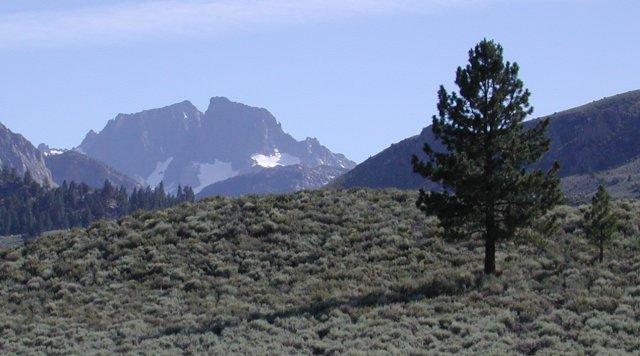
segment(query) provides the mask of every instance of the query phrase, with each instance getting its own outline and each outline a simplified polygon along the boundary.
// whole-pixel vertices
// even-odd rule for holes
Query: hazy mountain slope
[[[75,151],[67,151],[59,154],[51,154],[45,155],[45,162],[52,174],[54,180],[59,186],[64,181],[70,182],[74,181],[78,183],[83,182],[94,188],[103,188],[105,180],[109,180],[116,187],[123,186],[130,192],[135,188],[140,188],[141,184],[119,172],[102,162]]]
[[[615,211],[623,224],[620,235],[606,252],[603,265],[592,265],[597,252],[577,231],[581,214],[578,208],[560,207],[553,213],[561,219],[560,228],[543,248],[519,242],[499,245],[497,256],[500,277],[483,277],[481,241],[446,241],[438,237],[434,219],[426,219],[413,205],[416,192],[363,190],[344,191],[316,190],[283,195],[218,198],[169,210],[142,213],[116,221],[99,223],[90,228],[43,238],[18,249],[0,251],[0,325],[3,354],[183,353],[216,354],[453,354],[463,352],[475,354],[630,354],[640,349],[637,321],[640,317],[638,220],[640,205],[637,201],[616,203]]]
[[[36,182],[43,183],[47,182],[51,184],[55,184],[50,171],[45,164],[43,155],[25,138],[21,135],[13,132],[0,123],[0,166],[6,166],[11,168],[15,168],[17,173],[22,176],[27,170]]]
[[[290,166],[282,166],[260,170],[254,173],[250,173],[238,176],[219,182],[213,184],[204,188],[197,196],[198,199],[211,196],[237,196],[245,194],[271,194],[291,192],[306,189],[317,189],[327,184],[334,179],[348,171],[347,169],[343,168],[328,166],[319,166],[311,168],[300,165],[294,165]]]
[[[640,134],[640,91],[631,91],[573,109],[552,115],[548,135],[551,139],[550,150],[536,166],[546,169],[557,159],[561,164],[560,176],[565,177],[612,169],[640,156],[640,145],[636,142]],[[440,145],[436,143],[429,126],[418,136],[412,137],[395,144],[359,165],[332,184],[338,187],[394,187],[406,189],[428,188],[433,187],[413,172],[410,162],[411,154],[417,154],[424,158],[422,147],[426,141],[436,149],[441,149]],[[538,119],[526,123],[532,126]]]
[[[355,164],[342,155],[333,153],[314,139],[309,138],[299,142],[283,131],[281,126],[267,110],[233,102],[221,97],[213,97],[207,110],[203,115],[189,101],[167,107],[126,115],[122,114],[110,121],[100,133],[89,133],[78,149],[93,157],[105,162],[133,177],[142,179],[147,185],[156,186],[161,180],[169,191],[176,190],[179,184],[192,186],[196,193],[208,185],[263,168],[299,164],[309,168],[322,165],[346,168],[352,168]]]
[[[561,183],[563,191],[568,195],[578,198],[583,197],[582,201],[590,202],[591,197],[597,189],[600,184],[604,185],[613,197],[636,197],[640,196],[640,156],[628,163],[618,167],[589,174],[569,176],[562,179]]]
[[[427,156],[423,153],[422,148],[425,142],[435,143],[430,127],[422,130],[420,134],[391,145],[390,147],[371,157],[334,181],[329,184],[333,187],[347,188],[358,187],[385,188],[392,187],[402,189],[414,189],[421,188],[430,189],[435,187],[435,185],[414,173],[411,163],[412,154],[415,154],[425,160]],[[440,149],[441,145],[437,144],[431,146],[436,149]]]
[[[547,167],[555,160],[559,160],[561,164],[560,176],[565,176],[595,172],[610,169],[625,164],[629,161],[640,156],[640,145],[637,140],[640,135],[640,89],[610,97],[576,108],[551,115],[552,120],[548,133],[552,143],[549,152],[541,159],[540,166]]]

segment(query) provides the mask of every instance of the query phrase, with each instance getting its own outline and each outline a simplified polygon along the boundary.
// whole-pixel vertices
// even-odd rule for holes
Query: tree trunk
[[[495,259],[496,242],[495,219],[495,214],[493,210],[492,204],[489,204],[490,207],[486,213],[485,220],[486,233],[485,238],[485,265],[484,270],[485,274],[496,274]]]
[[[600,240],[599,247],[599,263],[601,264],[603,261],[603,250],[604,244],[603,240]]]
[[[495,259],[495,255],[496,245],[494,237],[487,232],[487,234],[485,237],[485,259],[484,270],[485,274],[495,274],[496,272]]]

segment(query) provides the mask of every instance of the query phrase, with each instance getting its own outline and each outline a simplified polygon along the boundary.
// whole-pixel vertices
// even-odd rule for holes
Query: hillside
[[[436,147],[441,147],[436,142],[430,126],[422,130],[419,135],[414,136],[393,144],[388,148],[371,157],[358,165],[354,168],[329,184],[333,188],[354,188],[358,187],[381,188],[416,189],[422,188],[429,189],[436,187],[433,183],[424,179],[414,172],[411,163],[411,158],[414,153],[422,159],[426,161],[427,157],[422,150],[424,142],[428,142]]]
[[[65,180],[68,184],[72,181],[85,183],[93,188],[103,188],[105,180],[109,180],[111,184],[117,187],[124,186],[130,193],[134,189],[142,188],[141,184],[119,172],[104,163],[94,159],[75,151],[67,151],[59,154],[51,154],[45,155],[45,162],[51,173],[56,184],[62,185]]]
[[[606,98],[572,109],[551,115],[551,122],[548,132],[551,143],[549,151],[541,160],[541,167],[550,166],[555,159],[561,162],[560,176],[587,174],[611,169],[622,165],[633,159],[640,157],[640,146],[636,140],[640,135],[640,89]]]
[[[287,166],[278,166],[271,168],[264,169],[234,177],[215,183],[204,188],[201,192],[195,196],[199,199],[211,196],[238,196],[248,194],[272,194],[292,192],[304,189],[317,189],[323,187],[337,177],[345,173],[348,169],[339,167],[325,166],[319,166],[311,168],[300,165],[291,165]]]
[[[569,176],[562,179],[561,183],[563,191],[568,195],[572,196],[578,199],[582,198],[583,201],[589,201],[592,194],[597,188],[601,184],[605,185],[610,193],[613,197],[633,197],[640,196],[640,156],[625,164],[615,168],[589,174]]]
[[[631,161],[640,158],[640,147],[637,143],[637,139],[640,135],[640,89],[614,96],[572,109],[551,115],[551,121],[547,134],[551,141],[550,149],[536,166],[547,170],[556,159],[561,163],[560,177],[588,175],[613,169],[627,164]],[[428,126],[418,135],[406,139],[373,156],[333,182],[331,186],[346,188],[358,187],[395,188],[407,189],[432,188],[432,184],[414,173],[410,162],[412,154],[416,154],[425,159],[422,149],[424,143],[428,142],[436,150],[441,149]],[[595,189],[588,191],[584,190],[579,193],[593,194]],[[525,124],[532,125],[540,119],[534,119]],[[572,194],[575,190],[567,190],[567,195]],[[563,184],[571,187],[572,183]]]
[[[640,310],[638,221],[640,201],[617,201],[615,209],[622,223],[621,235],[605,253],[604,265],[592,265],[596,251],[579,236],[580,208],[559,207],[552,213],[562,221],[547,244],[505,243],[499,246],[497,259],[500,277],[482,275],[482,245],[480,241],[446,241],[439,237],[434,218],[425,218],[414,206],[415,192],[391,190],[320,190],[258,197],[216,198],[167,210],[144,213],[43,238],[23,246],[0,250],[0,349],[4,353],[108,353],[311,354],[449,354],[462,351],[474,354],[630,353],[640,349]],[[533,242],[534,229],[525,234]]]

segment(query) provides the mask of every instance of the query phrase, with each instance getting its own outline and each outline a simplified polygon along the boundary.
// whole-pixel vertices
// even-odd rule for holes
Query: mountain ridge
[[[559,177],[563,178],[584,175],[616,168],[640,156],[640,145],[635,144],[635,138],[640,136],[640,89],[619,94],[550,115],[551,120],[547,134],[551,141],[550,150],[532,167],[547,169],[558,159],[561,166]],[[364,187],[414,189],[433,189],[438,186],[414,173],[410,162],[412,153],[423,159],[427,159],[421,148],[426,141],[436,150],[443,148],[433,135],[430,124],[422,130],[420,134],[405,139],[376,154],[330,184],[330,186],[343,188]],[[526,126],[534,125],[541,117],[524,122]]]
[[[209,185],[226,179],[276,166],[300,164],[309,167],[324,165],[346,168],[354,167],[355,163],[347,159],[344,155],[334,153],[314,139],[299,141],[283,131],[282,126],[268,110],[234,102],[225,97],[211,97],[207,110],[203,114],[187,100],[161,108],[146,110],[131,114],[120,114],[108,122],[100,133],[90,132],[76,149],[110,165],[135,179],[139,179],[152,186],[162,181],[169,192],[176,189],[180,185],[189,185],[197,193]]]
[[[78,183],[82,182],[93,188],[103,188],[105,180],[109,180],[111,184],[117,187],[124,186],[130,193],[135,188],[142,188],[141,183],[123,174],[106,164],[74,150],[68,150],[60,153],[50,154],[45,154],[45,163],[51,172],[53,179],[56,184],[60,185],[65,181],[68,183],[74,181]]]

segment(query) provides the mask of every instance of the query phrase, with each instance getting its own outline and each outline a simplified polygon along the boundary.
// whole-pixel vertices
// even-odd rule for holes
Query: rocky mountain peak
[[[257,130],[278,131],[282,130],[281,126],[273,115],[267,110],[263,108],[253,107],[240,103],[234,102],[224,97],[212,97],[209,106],[204,115],[205,119],[216,131],[221,133],[221,137],[227,133],[221,131],[230,131],[249,130],[253,131]]]
[[[224,97],[212,97],[205,113],[199,112],[190,102],[186,101],[161,108],[148,110],[133,114],[122,114],[111,120],[101,132],[95,135],[89,133],[78,149],[95,158],[111,165],[124,173],[153,187],[162,180],[168,192],[177,189],[178,185],[190,185],[196,193],[208,185],[232,177],[266,168],[298,164],[308,167],[323,165],[345,168],[354,167],[354,163],[342,155],[333,153],[316,141],[298,141],[282,130],[282,126],[268,110],[234,102]]]
[[[16,169],[16,172],[21,175],[29,171],[35,181],[43,184],[45,183],[54,185],[51,173],[45,164],[43,154],[36,149],[28,140],[21,135],[13,132],[0,123],[0,166],[5,166]]]

